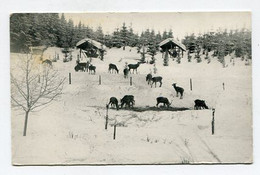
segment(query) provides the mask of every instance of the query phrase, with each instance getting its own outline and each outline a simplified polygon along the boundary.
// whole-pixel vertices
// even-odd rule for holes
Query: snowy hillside
[[[24,111],[12,109],[12,144],[13,164],[92,164],[154,164],[219,163],[252,162],[252,95],[251,66],[245,66],[244,62],[237,59],[234,67],[229,61],[230,57],[226,58],[227,68],[223,67],[214,57],[209,65],[203,58],[201,63],[197,63],[193,58],[191,63],[187,61],[186,53],[180,64],[170,58],[168,67],[163,66],[163,60],[160,52],[155,56],[157,72],[154,76],[163,76],[162,87],[151,88],[145,80],[147,74],[154,71],[154,66],[150,64],[141,64],[138,70],[138,74],[130,74],[134,84],[130,86],[130,78],[126,79],[123,76],[123,70],[126,62],[129,64],[138,62],[140,57],[135,48],[126,47],[125,51],[113,48],[108,50],[103,61],[94,57],[91,63],[97,67],[96,75],[92,75],[87,72],[74,72],[78,50],[73,50],[73,61],[63,63],[61,50],[57,48],[50,48],[44,52],[44,59],[53,58],[55,53],[60,55],[60,60],[53,62],[53,69],[59,70],[60,77],[66,77],[63,93],[59,99],[39,111],[30,114],[28,124],[28,132],[26,137],[22,137],[24,118]],[[174,108],[188,108],[188,110],[180,111],[168,111],[161,108],[156,111],[146,110],[141,112],[128,109],[108,109],[109,125],[106,131],[105,127],[106,105],[112,96],[120,99],[125,95],[135,95],[135,108],[150,109],[156,105],[156,98],[160,96],[167,97]],[[200,110],[193,110],[195,98],[205,100],[210,109]],[[185,89],[183,99],[176,97],[176,93],[172,85],[173,81]],[[23,55],[11,54],[11,72],[14,68]],[[119,69],[119,74],[108,74],[108,63],[116,64]],[[212,108],[216,108],[215,117],[215,134],[211,135]],[[114,124],[117,124],[115,141],[113,140]],[[68,76],[71,72],[72,84],[68,84]],[[192,92],[190,88],[190,79],[192,79]],[[99,85],[99,76],[101,76],[101,85]]]

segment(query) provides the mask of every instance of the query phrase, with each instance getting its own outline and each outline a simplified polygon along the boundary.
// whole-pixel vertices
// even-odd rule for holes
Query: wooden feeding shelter
[[[186,49],[185,45],[181,43],[173,38],[169,38],[164,40],[160,43],[159,42],[159,46],[163,52],[166,58],[166,55],[168,58],[168,52],[171,56],[175,57],[180,56],[180,52],[181,53],[181,57],[183,57],[183,52],[187,50]]]
[[[98,58],[96,57],[100,56],[102,61],[104,54],[105,50],[106,52],[106,47],[102,44],[94,40],[87,38],[81,40],[76,44],[76,48],[79,49],[80,49],[80,53],[79,57],[81,58],[83,53],[86,57],[91,57]]]

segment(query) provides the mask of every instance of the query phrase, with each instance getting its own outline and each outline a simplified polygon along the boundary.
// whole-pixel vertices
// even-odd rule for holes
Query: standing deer
[[[176,97],[178,97],[179,92],[181,96],[180,97],[181,100],[183,97],[183,95],[184,89],[181,87],[176,86],[176,83],[173,83],[172,85],[174,88],[176,92]]]
[[[149,73],[148,75],[147,73],[146,80],[148,82],[148,86],[152,80],[152,74]]]
[[[123,70],[124,74],[124,78],[128,78],[129,71],[128,68],[126,68]]]
[[[152,80],[151,87],[151,89],[154,83],[155,83],[155,88],[158,81],[159,83],[160,81],[160,88],[162,85],[162,77],[160,76],[156,76],[158,77],[154,77],[150,80]]]
[[[139,67],[140,63],[139,62],[136,64],[130,64],[128,65],[129,69],[130,74],[131,73],[131,69],[133,69],[133,73],[134,75],[134,70],[136,70],[136,75],[137,73],[137,68]]]

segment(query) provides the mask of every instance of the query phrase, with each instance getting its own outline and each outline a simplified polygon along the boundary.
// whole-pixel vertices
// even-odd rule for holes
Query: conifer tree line
[[[222,30],[224,31],[219,30],[216,32],[209,32],[202,35],[196,36],[193,34],[186,36],[185,37],[182,42],[187,48],[190,52],[196,52],[198,57],[200,53],[206,54],[207,57],[208,52],[214,51],[212,56],[214,56],[221,60],[226,56],[229,54],[234,53],[234,57],[239,57],[247,59],[251,59],[251,31],[247,29],[243,29],[237,30],[239,29],[236,30],[230,30],[229,32],[226,30]]]
[[[44,45],[49,47],[54,46],[64,48],[74,48],[77,42],[85,38],[93,39],[101,43],[110,48],[113,47],[121,48],[125,49],[125,46],[137,47],[139,52],[144,45],[147,49],[147,53],[153,57],[159,49],[158,44],[165,39],[173,37],[173,32],[171,29],[162,33],[158,32],[157,33],[152,29],[147,29],[139,34],[135,33],[133,28],[123,23],[121,27],[117,28],[110,34],[104,34],[103,30],[101,26],[94,30],[94,29],[81,23],[75,24],[72,19],[66,20],[64,14],[59,15],[58,13],[17,13],[10,16],[10,38],[11,52],[27,52],[30,46],[40,46]],[[209,32],[202,35],[196,36],[193,34],[186,36],[181,42],[186,46],[189,53],[196,50],[198,58],[200,53],[207,54],[211,51],[214,51],[213,56],[216,56],[221,59],[228,54],[234,52],[236,57],[248,58],[251,59],[251,31],[246,29],[239,30],[232,30],[227,33],[227,30],[214,32]]]
[[[158,44],[163,40],[170,37],[173,37],[173,33],[172,30],[168,31],[165,30],[162,34],[159,32],[157,33],[153,30],[148,29],[139,34],[135,33],[132,27],[127,25],[124,22],[120,28],[116,28],[111,34],[104,34],[102,27],[103,26],[99,26],[96,30],[79,22],[78,24],[74,24],[73,19],[66,20],[64,14],[59,15],[58,13],[17,13],[11,15],[10,20],[10,38],[11,52],[27,52],[30,46],[40,46],[44,45],[49,47],[54,46],[64,48],[71,48],[75,47],[76,43],[81,40],[85,38],[93,39],[101,43],[110,48],[113,47],[121,48],[125,49],[125,46],[137,47],[141,48],[143,46],[149,47],[148,52],[153,56],[158,50]]]

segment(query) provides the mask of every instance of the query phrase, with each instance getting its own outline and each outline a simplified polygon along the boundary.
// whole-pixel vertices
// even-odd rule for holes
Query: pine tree
[[[12,14],[10,18],[10,43],[11,51],[16,52],[29,52],[29,48],[32,44],[32,38],[29,33],[30,24],[30,20],[29,18],[31,17],[30,14]]]
[[[162,37],[159,31],[158,34],[157,32],[155,39],[156,37],[156,45],[157,45],[162,41]]]
[[[129,41],[128,43],[129,39],[128,38],[128,33],[129,33],[125,24],[124,22],[123,25],[120,31],[120,35],[121,41],[123,48],[123,50],[125,50],[125,46],[128,45]]]
[[[123,46],[119,31],[119,29],[117,29],[113,32],[112,39],[112,47],[114,47],[121,48],[122,44]]]
[[[153,64],[155,62],[155,58],[154,57],[156,54],[157,49],[156,38],[154,30],[152,30],[149,36],[148,41],[148,47],[147,52],[150,56],[151,54],[151,59],[152,59],[150,63]]]
[[[173,38],[173,33],[171,28],[170,31],[168,33],[168,38]]]
[[[95,36],[94,34],[95,38],[93,38],[99,42],[104,44],[104,37],[103,30],[101,26],[98,26],[97,30],[95,32]]]
[[[165,29],[162,35],[162,40],[164,40],[168,38],[168,35],[166,30]]]

